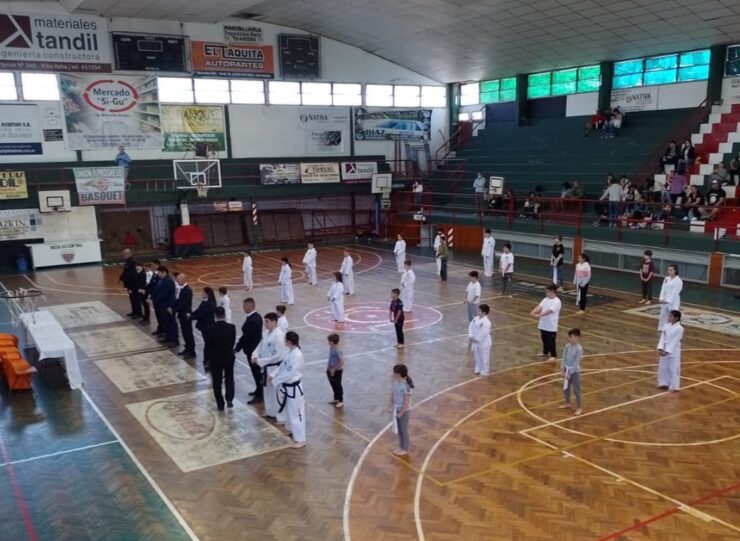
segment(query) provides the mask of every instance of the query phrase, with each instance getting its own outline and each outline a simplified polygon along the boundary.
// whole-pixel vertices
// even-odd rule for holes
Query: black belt
[[[299,391],[302,397],[304,394],[301,385],[301,380],[291,383],[285,383],[281,384],[282,398],[282,402],[280,399],[280,393],[278,393],[278,397],[279,413],[282,413],[285,408],[287,404],[287,399],[295,399],[297,395]],[[292,389],[292,394],[290,394],[288,389]]]
[[[268,374],[267,368],[275,366],[279,366],[282,362],[282,360],[277,362],[268,364],[263,367],[262,368],[262,383],[263,387],[267,385]]]

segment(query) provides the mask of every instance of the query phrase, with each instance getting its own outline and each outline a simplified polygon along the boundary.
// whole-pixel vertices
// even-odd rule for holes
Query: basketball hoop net
[[[28,289],[21,288],[14,290],[10,290],[0,291],[0,301],[4,302],[10,314],[13,326],[17,326],[21,315],[25,313],[30,313],[34,314],[38,309],[39,304],[44,298],[44,291],[37,289]]]
[[[204,183],[197,183],[195,186],[196,191],[199,198],[206,198],[208,193],[208,185]]]

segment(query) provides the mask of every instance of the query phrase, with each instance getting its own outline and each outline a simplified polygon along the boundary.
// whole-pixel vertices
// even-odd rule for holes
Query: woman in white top
[[[413,308],[414,292],[415,274],[411,267],[412,265],[411,260],[406,260],[404,264],[404,271],[401,277],[400,286],[401,293],[400,296],[404,308],[404,312],[412,312]]]
[[[667,266],[667,275],[662,285],[659,297],[659,301],[661,309],[658,326],[658,331],[661,332],[668,321],[668,316],[672,310],[680,310],[680,295],[683,285],[681,278],[679,277],[678,266],[673,264]]]
[[[302,261],[304,265],[306,274],[308,278],[309,285],[317,285],[317,273],[316,269],[317,265],[317,252],[313,244],[309,243],[306,252]]]
[[[293,448],[300,448],[306,445],[306,428],[305,405],[301,380],[305,361],[299,346],[299,335],[292,330],[285,334],[285,344],[287,348],[283,360],[278,369],[272,376],[267,376],[277,390],[279,407],[286,412],[286,420],[285,427],[294,441]]]
[[[353,259],[348,249],[344,249],[344,256],[340,270],[345,288],[345,295],[354,295],[354,282],[353,263]]]
[[[228,323],[232,323],[232,311],[230,305],[230,299],[227,293],[228,291],[226,287],[223,286],[219,287],[219,293],[218,306],[224,307],[225,313],[225,321]]]
[[[327,295],[331,308],[333,321],[336,323],[344,323],[344,295],[345,289],[342,280],[342,272],[335,272],[334,274],[335,280],[330,289]]]
[[[292,281],[292,268],[287,257],[283,257],[281,260],[281,270],[279,275],[280,293],[280,302],[289,305],[294,305],[294,295]]]
[[[396,243],[393,251],[395,255],[396,263],[398,272],[404,273],[404,263],[406,260],[406,244],[402,234],[398,234]]]
[[[253,271],[252,262],[251,251],[247,250],[244,255],[243,261],[242,262],[243,280],[244,285],[248,291],[252,289],[253,285]]]
[[[579,307],[579,313],[584,314],[586,309],[588,287],[591,277],[590,257],[582,252],[581,254],[579,254],[577,263],[575,267],[575,272],[573,282],[577,291],[577,297],[576,302]]]
[[[657,348],[659,353],[658,382],[657,386],[664,389],[666,388],[673,392],[677,392],[680,386],[681,342],[683,336],[684,330],[680,324],[681,316],[681,312],[677,310],[671,310],[668,315],[666,324],[661,330],[661,334]]]

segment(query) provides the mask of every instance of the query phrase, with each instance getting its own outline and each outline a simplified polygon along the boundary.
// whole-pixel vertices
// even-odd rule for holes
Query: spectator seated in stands
[[[731,181],[734,186],[740,184],[740,152],[738,155],[732,158],[729,165],[729,172]]]
[[[679,150],[675,141],[671,140],[669,144],[665,151],[663,156],[660,161],[661,168],[665,173],[676,167],[678,162],[679,156]]]
[[[530,217],[534,219],[538,219],[540,211],[541,204],[541,200],[540,195],[533,191],[530,191],[527,197],[524,202],[522,210],[521,218],[525,218]]]
[[[719,181],[715,179],[711,181],[710,188],[707,192],[705,198],[705,205],[698,208],[699,214],[702,219],[709,221],[716,219],[716,218],[720,211],[726,200],[726,193],[720,186]]]
[[[630,184],[624,196],[624,209],[629,218],[634,218],[636,213],[642,213],[644,210],[644,206],[642,203],[642,197],[639,191],[636,187]]]
[[[695,185],[690,185],[688,195],[683,199],[682,208],[684,214],[683,221],[693,221],[697,220],[699,214],[698,209],[704,205],[704,198]]]
[[[679,157],[677,164],[677,168],[679,172],[684,172],[688,170],[689,166],[693,164],[696,158],[696,154],[695,149],[693,145],[689,139],[686,139],[680,148]]]
[[[724,162],[720,162],[714,165],[712,173],[709,176],[709,180],[710,184],[715,180],[721,185],[728,185],[730,180],[730,175],[725,166]]]
[[[668,187],[670,202],[675,205],[678,198],[685,193],[684,191],[688,183],[688,180],[684,174],[671,171],[668,176],[669,180]]]
[[[611,138],[615,137],[617,133],[621,128],[623,121],[624,116],[619,107],[615,107],[611,112],[605,126],[606,137]]]
[[[590,135],[593,131],[597,131],[603,129],[607,120],[606,116],[600,111],[596,110],[595,114],[591,116],[590,121],[586,123],[586,129],[583,137]]]

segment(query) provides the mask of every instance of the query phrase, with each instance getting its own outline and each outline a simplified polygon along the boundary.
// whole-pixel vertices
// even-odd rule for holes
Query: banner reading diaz
[[[99,149],[113,149],[123,144],[127,149],[160,149],[162,145],[159,117],[156,77],[147,77],[100,76],[61,74],[60,81],[65,119],[67,148],[76,150]]]
[[[28,198],[28,194],[26,178],[24,171],[0,171],[0,200],[24,199]]]
[[[161,124],[164,140],[162,150],[167,151],[185,152],[192,151],[195,142],[206,142],[211,150],[226,151],[226,145],[224,114],[223,106],[198,106],[162,105],[160,109],[161,115]]]
[[[360,141],[403,139],[430,139],[432,109],[409,110],[394,110],[370,112],[365,108],[359,107],[354,109],[354,139]]]
[[[86,167],[84,168],[73,168],[78,196],[79,206],[98,205],[125,205],[125,172],[123,167]]]

